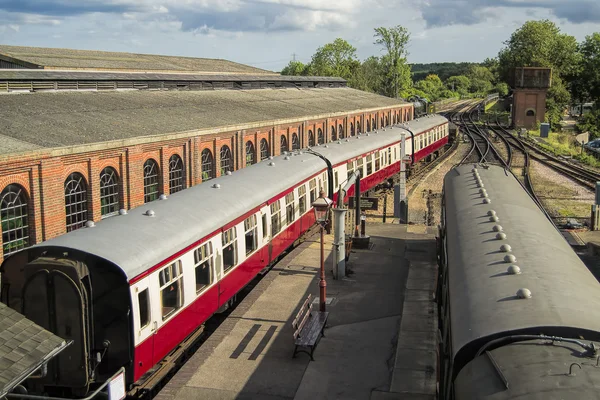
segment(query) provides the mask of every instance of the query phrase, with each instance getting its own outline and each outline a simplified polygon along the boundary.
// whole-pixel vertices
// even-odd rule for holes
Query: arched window
[[[383,128],[386,126],[387,126],[387,119],[384,119],[383,115],[381,118],[381,122],[380,127]],[[385,125],[384,123],[385,121]]]
[[[261,161],[266,159],[269,157],[270,153],[269,145],[266,139],[262,138],[260,142],[260,147]]]
[[[29,246],[28,206],[28,200],[23,188],[15,184],[10,184],[0,193],[0,216],[2,232],[3,248],[3,253],[4,257],[17,251]]]
[[[182,159],[176,154],[173,154],[169,160],[169,193],[172,194],[185,189],[184,168]]]
[[[246,144],[245,148],[246,154],[246,166],[249,166],[255,163],[255,149],[254,145],[252,141],[248,141]]]
[[[232,172],[233,172],[233,163],[232,156],[230,148],[226,145],[221,146],[220,155],[220,169],[221,175],[225,175],[227,171]]]
[[[340,139],[343,139],[345,137],[343,127],[341,124],[338,127],[338,135]]]
[[[214,178],[214,172],[213,157],[212,152],[208,149],[204,149],[201,154],[202,164],[201,163],[202,177],[202,181],[206,181]]]
[[[397,117],[395,113],[393,116],[393,124],[396,124],[397,121]]]
[[[102,217],[106,217],[114,215],[118,213],[120,204],[119,193],[119,178],[115,170],[111,167],[106,167],[101,171],[100,178],[100,191],[101,213]]]
[[[322,132],[321,128],[318,128],[318,143],[320,144],[324,144],[325,142],[323,131]]]
[[[377,129],[376,120],[377,119],[372,118],[371,121],[371,126],[372,130],[376,130]]]
[[[297,134],[295,133],[293,133],[292,136],[292,150],[299,150],[300,148],[299,138]]]
[[[158,198],[159,190],[159,170],[158,165],[156,161],[152,159],[148,159],[144,164],[143,168],[144,174],[144,201],[145,203],[156,200]]]
[[[386,127],[389,126],[389,118],[387,115],[385,118],[385,125]]]
[[[350,126],[350,136],[355,136],[354,125],[351,121]]]
[[[336,130],[335,126],[331,126],[331,141],[333,141],[337,140]]]
[[[280,153],[282,153],[288,151],[288,146],[287,139],[285,135],[281,135],[280,140]]]
[[[367,119],[367,130],[365,131],[370,132],[371,130],[371,123],[369,119]]]
[[[309,130],[308,135],[308,142],[309,147],[315,146],[315,139],[314,134],[312,130]]]
[[[356,133],[359,134],[361,133],[361,126],[360,121],[357,121],[356,124]]]
[[[65,193],[65,203],[66,225],[67,232],[69,232],[83,227],[87,221],[87,210],[88,206],[87,201],[87,186],[84,177],[79,173],[76,172],[69,175],[65,181],[64,187]]]
[[[526,116],[535,116],[535,111],[532,109],[530,109],[526,111]]]

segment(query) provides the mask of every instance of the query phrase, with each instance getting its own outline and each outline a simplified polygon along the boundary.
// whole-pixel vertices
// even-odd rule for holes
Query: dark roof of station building
[[[65,348],[67,344],[63,339],[46,330],[4,304],[0,302],[0,399],[38,369],[46,362]]]
[[[61,91],[0,94],[0,157],[5,158],[35,152],[55,154],[69,154],[206,134],[256,128],[282,124],[300,123],[304,120],[325,118],[397,106],[406,105],[403,101],[345,87],[301,89],[296,88],[236,90],[156,90]]]
[[[266,70],[222,59],[217,59],[130,53],[52,48],[13,46],[0,44],[0,59],[13,63],[24,68],[61,69],[68,70],[125,71],[154,71],[186,73],[199,73],[236,74],[271,75],[277,73]]]

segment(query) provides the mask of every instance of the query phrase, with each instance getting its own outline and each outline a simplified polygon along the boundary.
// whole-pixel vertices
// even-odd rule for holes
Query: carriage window
[[[287,224],[289,224],[295,220],[295,214],[294,197],[294,193],[292,192],[285,196],[286,204],[286,214]]]
[[[212,283],[212,243],[207,243],[197,248],[194,252],[195,273],[196,287],[196,294],[200,293],[203,289]]]
[[[270,205],[271,217],[271,229],[272,237],[273,237],[280,232],[281,228],[280,211],[280,203],[278,199],[277,201],[276,201]]]
[[[236,248],[237,242],[236,237],[236,227],[232,227],[226,231],[224,231],[222,235],[223,257],[223,272],[226,272],[237,264],[237,257]]]
[[[364,177],[363,164],[363,159],[361,158],[360,157],[357,161],[357,169],[360,173],[361,177]]]
[[[263,215],[262,216],[262,222],[263,238],[266,238],[268,235],[267,219],[267,215],[265,214]]]
[[[146,327],[150,322],[149,306],[149,302],[148,289],[147,288],[138,294],[139,311],[140,321],[140,329]]]
[[[380,168],[380,160],[381,154],[378,150],[375,154],[375,171],[378,171]]]
[[[388,165],[392,163],[391,148],[388,148],[387,154],[388,152],[387,163]]]
[[[246,249],[246,255],[251,253],[257,249],[257,228],[256,215],[249,216],[244,222],[245,237]]]
[[[306,187],[303,185],[298,188],[299,204],[299,214],[301,215],[305,213],[306,211]]]
[[[159,281],[161,289],[162,318],[165,320],[173,313],[183,305],[183,286],[181,261],[173,263],[159,272]]]
[[[349,162],[348,164],[347,162],[347,178],[349,179],[353,173],[354,171],[353,172],[354,167],[354,163],[353,162]]]
[[[338,188],[338,171],[335,171],[334,174],[334,188]]]
[[[371,175],[372,173],[372,160],[373,156],[372,155],[368,155],[366,158],[366,167],[367,171],[366,175]]]
[[[310,201],[311,205],[316,201],[317,195],[316,185],[316,181],[317,180],[313,179],[309,182],[310,192]]]

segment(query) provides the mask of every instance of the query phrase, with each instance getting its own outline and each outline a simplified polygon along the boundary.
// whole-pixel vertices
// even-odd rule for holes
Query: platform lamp
[[[320,292],[320,312],[326,312],[326,285],[324,267],[324,229],[327,223],[328,223],[330,211],[333,201],[326,197],[325,198],[325,193],[322,188],[318,197],[312,204],[314,210],[316,222],[320,225],[320,280],[319,284]]]

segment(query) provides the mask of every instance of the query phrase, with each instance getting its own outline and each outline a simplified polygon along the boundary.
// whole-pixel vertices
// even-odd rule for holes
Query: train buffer
[[[295,347],[293,357],[295,357],[298,353],[303,352],[310,355],[312,361],[314,361],[313,354],[316,347],[321,337],[324,337],[324,331],[329,312],[312,311],[312,296],[310,293],[291,324],[294,331]],[[311,349],[309,352],[302,348]]]

